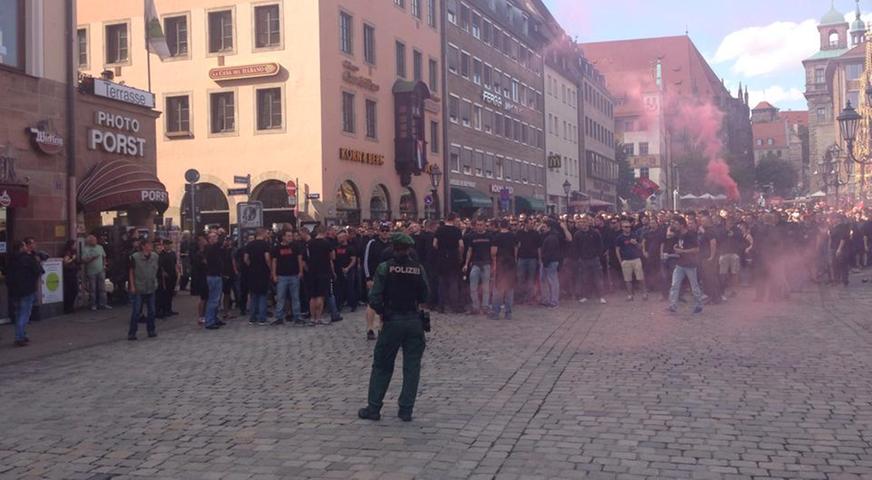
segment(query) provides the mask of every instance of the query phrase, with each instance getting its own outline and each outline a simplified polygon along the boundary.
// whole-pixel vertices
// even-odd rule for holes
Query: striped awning
[[[168,201],[169,197],[164,184],[160,182],[156,175],[141,165],[130,160],[116,159],[96,164],[79,185],[77,199],[78,205],[86,212],[94,212],[124,210],[130,207],[140,205],[150,205],[160,212],[165,211],[168,207]]]

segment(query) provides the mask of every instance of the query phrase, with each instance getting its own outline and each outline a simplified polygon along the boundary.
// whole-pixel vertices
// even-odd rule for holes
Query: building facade
[[[617,195],[618,166],[615,160],[616,136],[616,127],[614,99],[606,86],[606,79],[588,59],[582,56],[578,58],[580,75],[579,90],[579,135],[581,139],[580,156],[582,167],[580,195],[573,201],[575,207],[583,208],[588,207],[611,208],[620,204]]]
[[[796,186],[800,192],[807,192],[808,186],[808,175],[810,170],[808,136],[808,111],[788,111],[782,112],[774,106],[765,101],[759,103],[752,111],[752,124],[754,135],[754,152],[755,166],[765,158],[784,160],[793,165],[798,175],[798,182]]]
[[[116,80],[143,87],[150,85],[164,116],[157,131],[158,174],[169,190],[169,209],[165,215],[190,227],[193,212],[184,173],[194,167],[200,174],[194,197],[198,225],[230,225],[236,223],[236,206],[247,199],[264,203],[264,225],[306,220],[354,224],[364,219],[419,218],[443,202],[427,174],[433,164],[441,166],[442,135],[440,14],[436,0],[379,0],[379,9],[366,0],[277,0],[228,3],[215,0],[159,0],[155,2],[171,56],[162,60],[152,53],[149,72],[141,4],[96,0],[79,3],[79,69],[95,75],[108,69]]]
[[[462,214],[491,216],[504,213],[544,211],[546,198],[543,59],[541,51],[549,41],[544,25],[549,14],[540,1],[520,3],[504,0],[443,0],[446,74],[446,158],[447,192],[450,197],[449,209]]]
[[[568,212],[573,194],[583,191],[584,175],[584,165],[580,158],[582,140],[579,133],[579,99],[578,82],[583,78],[579,68],[581,55],[576,46],[569,38],[560,32],[559,40],[554,42],[544,51],[546,142],[546,186],[548,211],[555,213]]]

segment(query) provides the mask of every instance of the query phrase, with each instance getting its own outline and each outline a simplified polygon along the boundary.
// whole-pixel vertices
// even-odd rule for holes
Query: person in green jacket
[[[152,338],[157,336],[155,324],[155,293],[157,289],[157,275],[159,263],[158,254],[153,251],[153,243],[149,240],[143,240],[140,251],[133,253],[130,258],[129,278],[128,287],[131,299],[132,310],[130,320],[128,335],[128,340],[137,340],[138,321],[141,315],[143,304],[147,307],[147,329],[148,337]]]

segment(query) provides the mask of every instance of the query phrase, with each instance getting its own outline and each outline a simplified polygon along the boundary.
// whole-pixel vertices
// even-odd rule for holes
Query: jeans
[[[147,331],[150,335],[156,333],[155,319],[156,301],[155,293],[147,294],[132,294],[130,297],[132,309],[131,314],[128,333],[129,336],[135,336],[138,329],[138,324],[142,311],[143,303],[146,307],[147,311],[146,321]]]
[[[677,265],[673,269],[671,287],[669,295],[669,304],[671,308],[676,308],[682,283],[686,276],[690,283],[692,292],[695,300],[695,305],[698,309],[702,307],[702,293],[698,280],[696,267],[685,267]]]
[[[544,303],[551,306],[557,306],[559,303],[560,285],[559,276],[559,261],[553,261],[543,265],[543,272],[542,276],[543,282],[542,295]]]
[[[602,274],[602,268],[599,256],[589,259],[579,258],[577,263],[578,273],[577,279],[578,285],[578,293],[581,298],[603,297]]]
[[[96,274],[87,274],[89,284],[92,302],[92,306],[96,308],[101,308],[105,307],[107,302],[105,288],[105,281],[106,277],[104,272],[100,272]]]
[[[448,308],[457,311],[462,309],[459,298],[460,294],[459,290],[460,278],[460,273],[452,269],[439,272],[439,307],[443,309]]]
[[[474,312],[490,306],[490,295],[491,291],[490,286],[491,266],[486,264],[481,265],[472,265],[469,274],[470,297],[472,302],[472,308]],[[481,295],[478,294],[479,286],[481,286]]]
[[[209,327],[216,324],[218,311],[223,288],[223,280],[221,276],[207,276],[208,294],[205,315],[205,326]]]
[[[267,317],[267,294],[262,294],[250,293],[250,321],[255,322],[265,322]]]
[[[514,300],[514,288],[508,287],[502,287],[498,285],[494,291],[494,296],[492,300],[492,311],[493,315],[498,316],[502,307],[504,307],[504,311],[507,315],[511,314]]]
[[[23,341],[26,337],[26,326],[30,319],[34,303],[37,295],[33,293],[14,300],[16,304],[17,308],[15,312],[15,341]]]
[[[285,309],[285,305],[290,295],[292,320],[301,320],[300,293],[300,279],[298,275],[292,276],[278,276],[276,287],[276,307],[275,316],[276,320],[284,320],[287,313]]]
[[[538,260],[534,258],[522,258],[518,260],[518,281],[517,286],[522,293],[522,301],[529,301],[534,296],[535,288],[536,271],[538,264]]]

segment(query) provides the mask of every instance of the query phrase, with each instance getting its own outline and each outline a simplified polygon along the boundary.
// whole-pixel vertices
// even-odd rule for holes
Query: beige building
[[[157,133],[158,174],[169,190],[170,206],[165,216],[189,224],[190,202],[186,192],[185,171],[193,167],[201,173],[196,193],[199,224],[235,224],[237,203],[249,199],[246,195],[228,196],[228,189],[245,186],[234,182],[234,177],[250,175],[251,199],[265,203],[264,224],[286,222],[295,217],[351,223],[370,218],[424,217],[425,197],[432,191],[429,165],[441,165],[440,38],[435,0],[267,0],[231,2],[224,0],[155,0],[171,56],[162,60],[152,52],[150,84],[163,119]],[[113,71],[116,81],[147,89],[149,84],[142,3],[105,0],[78,1],[79,70],[96,75],[105,70]],[[288,180],[297,186],[295,207],[285,191]]]

